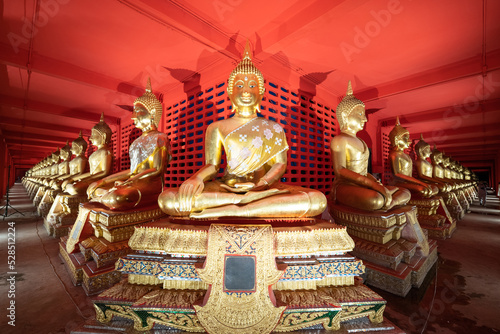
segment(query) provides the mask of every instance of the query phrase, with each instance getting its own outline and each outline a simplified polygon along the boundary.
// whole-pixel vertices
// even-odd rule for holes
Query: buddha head
[[[151,83],[149,77],[148,80],[145,93],[134,101],[133,113],[131,118],[134,122],[135,126],[143,131],[147,131],[157,129],[160,122],[162,116],[163,108],[161,103],[152,92]]]
[[[445,168],[449,168],[450,164],[450,157],[446,156],[443,152],[442,157],[442,164]]]
[[[56,151],[52,153],[50,160],[50,164],[52,165],[58,163],[59,163],[60,155],[60,150],[58,147]]]
[[[259,111],[259,107],[265,91],[263,74],[256,68],[252,61],[252,59],[248,41],[245,48],[244,56],[242,60],[231,73],[229,77],[227,91],[232,104],[232,110],[242,116],[252,116]]]
[[[82,132],[80,130],[79,137],[72,142],[71,149],[72,153],[77,156],[81,156],[80,155],[85,153],[87,149],[88,144],[87,143],[83,138],[82,136]]]
[[[426,142],[424,141],[422,133],[420,136],[420,140],[415,145],[415,151],[418,157],[419,157],[424,160],[431,156],[431,150],[430,145]]]
[[[409,134],[408,130],[400,125],[399,117],[397,117],[395,126],[394,127],[389,134],[389,138],[392,146],[392,148],[396,148],[396,149],[401,151],[408,148],[410,144],[409,135]]]
[[[342,100],[337,107],[336,112],[337,119],[341,132],[348,132],[354,134],[363,129],[365,124],[367,120],[365,113],[365,107],[364,103],[355,97],[352,90],[351,81],[349,81],[346,96]]]
[[[430,157],[434,165],[438,165],[442,163],[443,161],[443,157],[442,153],[438,150],[437,149],[435,145],[434,144],[434,148],[432,152]]]
[[[70,158],[71,154],[71,148],[69,144],[69,143],[68,139],[67,142],[60,150],[60,156],[63,161],[67,161]]]
[[[98,147],[105,145],[110,143],[112,134],[111,128],[105,123],[104,118],[104,113],[101,114],[100,122],[95,125],[92,129],[91,131],[91,135],[89,139],[92,143],[94,145]]]

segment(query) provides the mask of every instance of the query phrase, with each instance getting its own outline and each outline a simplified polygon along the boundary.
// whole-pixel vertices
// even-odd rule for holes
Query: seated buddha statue
[[[60,154],[60,150],[58,147],[57,151],[54,152],[51,157],[51,163],[48,169],[47,170],[47,175],[43,182],[44,186],[48,187],[53,179],[55,179],[59,174],[59,165],[61,157]]]
[[[448,185],[448,190],[451,191],[455,189],[455,186],[452,181],[445,178],[445,169],[443,166],[443,154],[434,145],[434,148],[430,156],[432,162],[433,168],[433,178],[438,180],[441,182],[443,182]]]
[[[326,198],[320,191],[284,184],[279,181],[286,169],[288,144],[283,128],[275,122],[257,116],[265,90],[263,74],[254,66],[247,44],[243,58],[229,76],[227,91],[232,105],[233,117],[212,123],[206,128],[205,143],[205,165],[178,188],[167,188],[158,198],[159,207],[166,213],[172,216],[188,216],[192,218],[209,218],[227,216],[250,217],[311,217],[321,214],[326,207]],[[220,162],[223,149],[227,159],[227,166],[221,179],[212,180],[218,174]]]
[[[413,168],[413,163],[411,157],[403,151],[410,146],[409,133],[407,129],[401,126],[398,117],[396,123],[396,124],[389,134],[389,137],[391,144],[388,160],[391,168],[392,176],[391,184],[398,187],[408,189],[413,194],[426,198],[432,197],[438,193],[438,188],[435,186],[424,182],[412,176]]]
[[[34,204],[37,208],[46,190],[50,185],[53,179],[54,179],[58,176],[59,168],[58,170],[59,165],[60,155],[60,150],[58,147],[57,151],[53,152],[50,156],[47,161],[46,167],[44,168],[44,172],[39,180],[39,184],[36,186]]]
[[[132,118],[136,127],[142,130],[142,134],[130,145],[129,152],[131,166],[130,170],[121,171],[101,179],[91,184],[86,191],[91,202],[100,202],[110,209],[115,210],[126,210],[136,207],[141,203],[141,206],[157,202],[157,199],[163,188],[165,171],[170,158],[170,149],[169,140],[166,134],[159,132],[157,128],[162,115],[162,105],[152,92],[149,79],[148,84],[144,95],[135,100]]]
[[[69,163],[69,174],[61,179],[60,187],[64,190],[67,184],[74,182],[73,178],[81,175],[87,170],[88,160],[85,156],[88,144],[82,137],[82,133],[80,130],[79,137],[72,142],[71,147],[71,153],[75,156]]]
[[[368,167],[369,151],[365,142],[355,135],[362,130],[367,120],[365,113],[365,105],[353,95],[351,84],[349,81],[347,93],[338,106],[336,112],[340,130],[340,134],[334,137],[331,142],[331,152],[335,177],[330,195],[330,204],[341,204],[363,210],[371,211],[380,210],[388,210],[398,205],[406,204],[410,199],[411,195],[408,190],[390,186],[385,186],[373,176],[367,172]]]
[[[69,172],[67,175],[59,177],[53,184],[52,188],[54,191],[52,195],[58,195],[53,199],[51,207],[46,216],[45,225],[50,235],[51,233],[50,225],[56,225],[62,217],[69,217],[70,214],[73,208],[63,205],[63,201],[72,195],[62,192],[68,184],[75,182],[73,178],[76,178],[83,174],[86,170],[88,161],[85,155],[87,147],[87,142],[83,139],[81,131],[79,137],[72,142],[71,147],[71,152],[76,156],[68,163]],[[72,205],[78,204],[76,202]]]
[[[49,185],[53,190],[61,190],[60,187],[64,179],[68,177],[70,173],[69,167],[69,163],[71,156],[71,148],[68,140],[66,144],[60,150],[60,162],[58,166],[58,175],[54,178],[52,180]]]
[[[427,160],[431,155],[431,149],[429,144],[424,140],[422,134],[419,141],[415,146],[415,150],[417,157],[416,164],[416,168],[418,176],[417,178],[422,181],[436,186],[439,190],[440,193],[447,192],[451,190],[450,186],[446,183],[433,176],[433,172],[434,166]]]
[[[454,173],[452,169],[452,163],[451,158],[443,153],[442,156],[442,163],[444,175],[445,180],[451,184],[453,185],[453,189],[456,190],[460,189],[460,182],[454,177]]]
[[[101,116],[100,122],[93,127],[89,139],[92,144],[97,147],[97,150],[91,154],[88,160],[90,171],[82,174],[72,176],[64,182],[62,186],[65,193],[72,195],[78,195],[82,196],[86,195],[87,188],[92,183],[103,178],[110,174],[112,168],[113,158],[112,150],[109,146],[111,139],[112,132],[110,127],[104,122],[104,113]]]

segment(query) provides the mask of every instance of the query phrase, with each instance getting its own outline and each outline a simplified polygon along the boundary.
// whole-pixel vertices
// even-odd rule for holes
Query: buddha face
[[[133,115],[132,113],[131,119],[135,122],[134,123],[135,126],[143,131],[147,131],[147,130],[151,129],[152,121],[151,115],[150,114],[146,108],[141,104],[138,103],[134,105]]]
[[[91,131],[91,135],[89,138],[89,139],[93,145],[98,147],[104,144],[104,140],[103,135],[100,134],[97,130],[93,129]]]
[[[410,144],[409,135],[409,133],[404,133],[404,134],[396,138],[396,145],[399,151],[400,150],[404,150],[408,148]]]
[[[61,151],[60,155],[62,160],[67,160],[69,158],[70,152],[65,150],[61,150]]]
[[[83,148],[81,145],[77,144],[75,144],[73,143],[71,147],[71,151],[73,155],[79,156],[82,152]]]
[[[237,74],[234,79],[231,95],[229,96],[233,106],[233,110],[240,116],[247,117],[254,115],[258,109],[262,99],[262,95],[259,91],[258,77],[254,74]]]
[[[431,156],[431,150],[430,145],[427,144],[427,145],[423,147],[420,151],[420,155],[422,159],[426,159]]]
[[[432,153],[431,158],[434,164],[441,164],[442,162],[442,156],[440,152],[433,152],[433,155]]]
[[[347,121],[344,127],[347,132],[354,133],[354,134],[362,130],[363,130],[364,126],[367,121],[367,119],[365,113],[365,108],[361,105],[356,105],[349,114],[347,118]]]

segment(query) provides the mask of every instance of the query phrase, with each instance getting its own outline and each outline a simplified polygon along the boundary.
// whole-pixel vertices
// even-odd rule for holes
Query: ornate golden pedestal
[[[460,203],[455,192],[451,192],[444,194],[443,197],[446,206],[452,218],[456,221],[460,220],[464,217],[465,213],[465,212]]]
[[[385,300],[354,279],[365,271],[362,262],[346,253],[354,248],[354,243],[346,232],[346,228],[320,220],[310,219],[273,220],[269,219],[236,219],[198,220],[165,218],[159,221],[138,226],[129,243],[134,252],[116,261],[116,269],[128,275],[128,279],[103,292],[93,300],[98,320],[105,323],[115,316],[134,320],[136,330],[149,330],[156,324],[193,332],[226,333],[263,333],[289,331],[320,325],[329,330],[339,329],[342,322],[364,317],[375,323],[382,322]]]
[[[42,186],[37,187],[33,201],[33,204],[37,209],[45,193],[45,191],[49,188],[47,187],[42,185]]]
[[[439,195],[431,198],[417,198],[413,197],[408,203],[408,205],[413,205],[417,207],[417,215],[420,226],[427,231],[429,238],[443,240],[447,238],[450,238],[456,228],[456,223],[449,213],[443,200]]]
[[[338,205],[330,205],[330,212],[336,223],[346,226],[348,233],[352,236],[356,246],[351,253],[363,260],[366,267],[366,283],[404,297],[412,287],[420,287],[426,275],[437,260],[437,244],[435,240],[428,241],[426,235],[422,231],[416,218],[416,208],[411,206],[405,206],[385,212],[368,212]]]
[[[93,295],[102,291],[117,283],[120,279],[121,273],[115,270],[115,260],[131,252],[127,241],[133,233],[135,225],[142,224],[164,216],[163,212],[155,205],[136,210],[117,212],[102,208],[101,204],[90,203],[80,204],[79,215],[69,235],[61,238],[60,249],[61,257],[71,275],[74,285],[82,285],[87,295]]]
[[[60,190],[56,190],[49,188],[47,188],[37,208],[37,211],[40,217],[46,218],[52,206],[57,195],[62,192]]]
[[[29,182],[27,185],[27,192],[30,199],[33,200],[40,185],[38,182],[33,181],[29,181]]]
[[[455,190],[456,195],[464,214],[469,210],[470,206],[470,204],[467,198],[465,190],[463,188],[456,191]]]
[[[77,217],[80,203],[84,203],[88,202],[87,196],[72,195],[64,194],[58,194],[49,212],[44,220],[44,223],[49,234],[50,235],[57,238],[67,236],[73,225]]]

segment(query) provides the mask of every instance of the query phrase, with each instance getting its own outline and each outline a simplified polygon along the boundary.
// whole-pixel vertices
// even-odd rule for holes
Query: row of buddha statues
[[[412,286],[418,287],[437,259],[437,243],[427,237],[445,238],[450,236],[462,214],[475,196],[471,171],[450,159],[421,139],[414,147],[416,162],[405,152],[410,146],[410,134],[398,121],[389,135],[391,145],[388,161],[392,176],[386,185],[368,172],[369,151],[365,142],[356,135],[367,123],[364,103],[355,97],[350,82],[345,96],[335,110],[340,132],[331,141],[331,154],[335,179],[328,197],[318,190],[287,184],[281,181],[287,167],[287,140],[285,132],[279,123],[257,116],[265,92],[263,75],[252,62],[250,50],[246,48],[243,58],[229,75],[227,90],[234,116],[210,124],[205,131],[205,164],[178,187],[165,187],[164,176],[172,159],[168,136],[158,130],[163,108],[148,82],[145,94],[134,101],[132,120],[142,134],[129,147],[130,169],[112,174],[113,154],[110,144],[112,131],[103,118],[92,128],[89,140],[97,149],[86,159],[87,144],[82,135],[33,167],[22,181],[45,219],[45,226],[52,235],[61,237],[61,255],[73,272],[73,283],[87,274],[87,292],[102,292],[102,286],[92,291],[91,276],[100,274],[113,275],[113,284],[120,280],[115,274],[119,269],[128,274],[125,291],[136,291],[138,297],[151,292],[147,286],[169,279],[170,294],[179,290],[179,279],[164,274],[138,279],[145,273],[134,267],[124,268],[123,264],[135,261],[160,261],[187,266],[186,257],[196,261],[202,258],[215,266],[222,254],[225,260],[235,248],[224,248],[230,241],[213,246],[222,227],[226,237],[237,235],[238,245],[263,224],[277,221],[275,236],[282,230],[282,238],[291,238],[302,233],[316,233],[306,246],[293,241],[286,246],[293,249],[319,248],[317,253],[286,255],[293,258],[307,257],[312,267],[330,263],[355,264],[357,269],[349,274],[354,277],[367,268],[369,283],[404,296]],[[191,327],[216,333],[231,332],[231,325],[222,332],[212,318],[219,316],[227,302],[240,311],[241,291],[235,294],[222,290],[219,303],[205,296],[205,306],[211,306],[208,316],[200,306],[193,306],[202,324]],[[277,243],[265,241],[262,236],[249,238],[257,245],[266,245],[270,250],[263,253],[254,247],[239,255],[272,256],[271,268],[264,281],[275,284],[280,278],[272,251]],[[284,309],[271,304],[270,289],[256,289],[267,297],[254,302],[262,307],[261,317],[274,317],[269,328],[253,329],[256,334],[274,328]],[[193,293],[193,280],[206,279],[213,287],[206,293],[217,294],[217,281],[208,279],[211,269],[206,266],[193,270],[182,295]],[[351,290],[364,289],[358,284],[332,274],[315,293],[334,294],[334,285],[348,284]],[[115,311],[101,302],[95,304],[99,320],[116,315],[116,286],[106,296],[114,295]],[[380,297],[372,297],[373,307],[368,313],[371,321],[380,322],[383,310]],[[136,329],[144,329],[140,319],[124,310],[121,314],[138,322]],[[198,244],[191,239],[208,231],[211,236]],[[223,153],[227,164],[222,177],[217,179]],[[345,306],[344,320],[353,319],[356,315]],[[338,236],[323,242],[321,236],[333,231]],[[321,320],[325,328],[338,329],[330,317],[328,324]],[[187,238],[172,242],[167,241],[174,235]],[[245,321],[226,319],[228,323],[241,325]],[[364,264],[348,257],[347,252],[363,260]],[[292,330],[283,323],[277,327],[285,331]],[[179,249],[190,249],[191,253],[180,255]],[[136,252],[133,258],[126,257],[132,251]],[[269,262],[252,260],[267,266]],[[259,312],[248,306],[247,312]],[[278,297],[288,299],[283,291]],[[78,265],[84,272],[77,275]],[[288,280],[282,286],[292,286]],[[88,265],[93,258],[97,264]],[[174,328],[187,329],[177,324]]]
[[[279,124],[255,116],[264,92],[261,82],[253,81],[250,87],[247,74],[241,81],[244,85],[235,85],[228,89],[236,116],[213,124],[206,129],[206,165],[177,188],[163,189],[163,177],[170,159],[168,137],[157,130],[162,110],[161,103],[154,97],[149,86],[145,95],[134,102],[133,122],[144,134],[130,146],[131,169],[111,175],[114,157],[110,147],[111,129],[104,121],[104,115],[92,129],[89,141],[97,148],[86,160],[87,143],[80,134],[72,143],[68,143],[30,169],[24,179],[30,196],[38,208],[47,190],[74,195],[80,195],[101,203],[114,210],[125,210],[153,202],[159,194],[158,203],[164,212],[173,216],[189,216],[195,218],[230,216],[265,217],[299,217],[319,215],[326,207],[326,198],[317,191],[285,185],[280,180],[286,169],[286,153],[288,146],[284,131]],[[411,144],[409,132],[397,122],[389,135],[391,145],[388,161],[391,171],[390,186],[385,186],[368,172],[368,146],[355,134],[363,129],[366,122],[363,103],[354,97],[349,83],[348,93],[336,109],[341,133],[332,139],[331,148],[335,178],[330,197],[333,202],[365,210],[388,210],[395,206],[407,203],[412,195],[427,198],[465,188],[472,189],[471,172],[421,139],[414,147],[416,154],[416,175],[414,175],[412,158],[405,152]],[[227,155],[228,164],[222,180],[210,181],[217,175],[223,148]],[[255,129],[260,129],[264,135],[255,136]],[[265,199],[266,207],[254,203]],[[251,142],[250,149],[246,147],[245,142]],[[41,215],[48,215],[46,209]],[[249,139],[241,141],[241,136]],[[239,92],[245,89],[252,92]],[[279,206],[273,204],[275,199]]]

